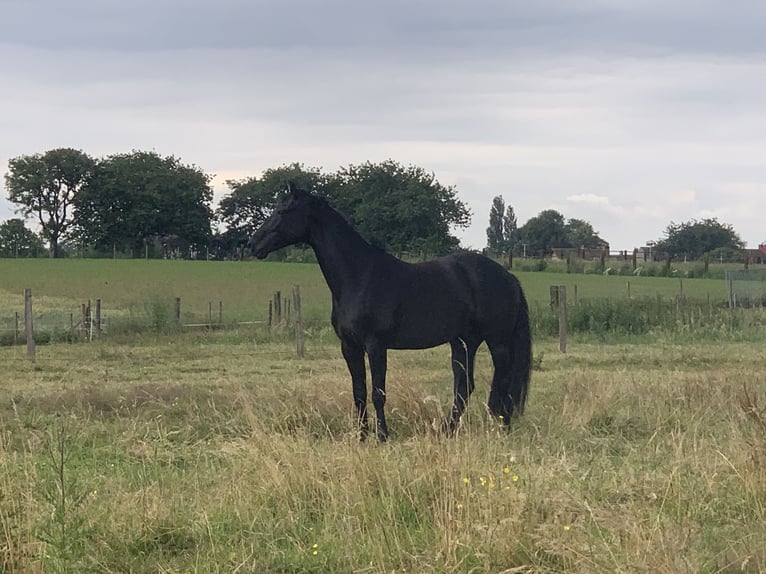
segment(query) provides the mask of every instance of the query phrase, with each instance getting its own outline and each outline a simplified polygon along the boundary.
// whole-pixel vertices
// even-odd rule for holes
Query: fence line
[[[182,322],[182,299],[176,296],[174,310],[175,327],[179,329],[194,328],[205,328],[209,330],[243,326],[266,325],[273,330],[284,330],[292,324],[295,328],[296,350],[299,356],[304,356],[304,325],[300,309],[300,287],[295,285],[292,291],[292,298],[282,301],[281,292],[276,292],[273,299],[269,301],[269,320],[257,320],[224,322],[223,311],[223,301],[218,301],[218,316],[214,318],[212,301],[208,302],[207,322]],[[93,307],[91,300],[81,304],[79,312],[80,321],[75,321],[75,314],[70,312],[68,328],[62,321],[58,321],[60,330],[68,334],[69,340],[77,339],[91,341],[100,337],[104,332],[108,332],[109,321],[102,315],[102,300],[97,298]],[[50,337],[50,332],[40,328],[34,329],[35,318],[32,309],[32,296],[31,289],[24,289],[24,332],[30,360],[34,360],[35,336],[41,338],[43,333],[47,333],[46,337]],[[19,313],[15,312],[12,327],[0,327],[0,332],[13,332],[12,342],[15,346],[20,342],[21,330]],[[276,318],[272,317],[272,306],[277,309]],[[162,322],[155,317],[158,325],[162,331]],[[47,315],[39,314],[37,320]],[[294,313],[291,304],[295,307]]]

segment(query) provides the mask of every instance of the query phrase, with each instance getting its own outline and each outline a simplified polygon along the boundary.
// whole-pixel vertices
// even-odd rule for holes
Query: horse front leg
[[[386,400],[385,381],[387,366],[387,349],[379,344],[375,343],[367,346],[367,353],[369,358],[372,384],[372,401],[376,411],[376,431],[377,437],[380,442],[385,442],[388,437],[388,432],[384,409]]]
[[[364,347],[349,340],[342,339],[341,344],[342,353],[347,364],[352,380],[353,397],[357,415],[357,421],[360,441],[364,441],[368,435],[367,400],[366,371],[364,359]]]

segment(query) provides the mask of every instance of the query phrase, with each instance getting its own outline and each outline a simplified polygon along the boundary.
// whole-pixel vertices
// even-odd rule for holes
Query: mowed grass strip
[[[103,344],[42,346],[35,366],[25,361],[22,349],[0,347],[0,362],[9,374],[0,387],[0,561],[4,571],[197,572],[756,572],[766,570],[766,433],[764,429],[762,344],[576,345],[565,356],[551,343],[537,343],[542,369],[534,373],[527,413],[506,435],[484,411],[492,369],[486,350],[478,358],[476,391],[459,435],[451,441],[433,433],[433,425],[448,411],[451,389],[448,348],[391,353],[387,394],[392,439],[388,444],[358,443],[354,434],[350,382],[336,343],[309,346],[307,359],[296,359],[288,346],[275,343],[225,344],[215,336],[187,336],[142,340],[140,345]]]
[[[207,322],[210,304],[214,320],[218,320],[220,302],[223,306],[223,322],[227,324],[268,319],[268,302],[275,291],[281,291],[284,299],[290,299],[293,285],[300,284],[305,318],[309,322],[328,322],[330,310],[330,294],[317,264],[301,263],[134,260],[84,259],[49,260],[41,259],[0,259],[0,328],[12,328],[16,312],[23,313],[23,290],[32,288],[35,313],[41,327],[69,328],[72,316],[77,321],[82,303],[102,299],[105,323],[130,319],[152,323],[174,312],[175,297],[182,298],[182,320],[187,323]],[[726,301],[726,286],[724,280],[596,275],[515,271],[521,281],[530,304],[547,304],[550,285],[565,285],[571,302],[576,295],[580,299],[664,297],[672,298],[682,293],[687,297],[719,304]]]

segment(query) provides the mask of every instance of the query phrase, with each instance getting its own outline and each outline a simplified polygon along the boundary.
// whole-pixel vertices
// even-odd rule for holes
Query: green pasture
[[[305,359],[297,359],[287,343],[252,340],[231,343],[226,332],[198,332],[115,342],[40,347],[35,365],[26,360],[23,348],[0,347],[0,362],[8,374],[0,386],[0,572],[199,573],[607,573],[766,572],[766,409],[764,405],[763,343],[679,344],[669,338],[652,344],[578,344],[562,355],[550,339],[535,342],[536,363],[526,412],[507,433],[484,409],[492,370],[486,348],[477,360],[477,388],[457,437],[448,440],[433,431],[450,406],[451,382],[449,348],[390,353],[387,392],[391,440],[384,445],[356,442],[350,381],[337,344],[312,341]]]
[[[766,390],[763,372],[766,314],[763,309],[727,309],[724,280],[518,272],[533,309],[534,368],[526,414],[507,431],[484,409],[493,368],[485,346],[477,355],[477,388],[457,437],[449,440],[435,432],[450,406],[452,386],[449,347],[389,353],[386,397],[392,439],[384,445],[357,442],[350,379],[335,336],[328,327],[329,293],[317,265],[296,263],[115,260],[0,260],[0,328],[6,328],[23,308],[23,288],[33,289],[36,327],[67,322],[86,300],[102,299],[106,321],[147,325],[167,317],[175,297],[181,297],[184,322],[205,321],[209,303],[223,302],[224,322],[265,320],[271,293],[299,284],[310,329],[305,359],[297,358],[287,329],[168,330],[145,328],[135,336],[107,336],[89,343],[39,345],[35,364],[27,360],[23,346],[0,345],[0,363],[7,374],[0,385],[0,574],[28,572],[461,573],[766,572]],[[572,306],[568,323],[576,331],[566,355],[558,351],[556,314],[548,307],[549,287],[566,284]]]
[[[67,327],[72,313],[76,318],[83,303],[101,299],[106,321],[151,321],[159,313],[170,314],[176,296],[182,299],[182,318],[185,323],[206,322],[210,303],[216,320],[222,303],[224,323],[266,320],[268,313],[268,301],[276,290],[289,297],[293,285],[300,285],[305,318],[309,322],[326,322],[329,318],[330,296],[317,264],[248,261],[236,262],[82,259],[49,260],[39,259],[0,259],[0,328],[7,328],[15,319],[15,313],[23,311],[23,289],[32,288],[35,316],[39,326]],[[531,305],[547,303],[550,285],[566,285],[569,299],[637,299],[646,297],[671,299],[681,294],[688,298],[720,304],[726,301],[726,282],[715,279],[690,279],[517,271]]]

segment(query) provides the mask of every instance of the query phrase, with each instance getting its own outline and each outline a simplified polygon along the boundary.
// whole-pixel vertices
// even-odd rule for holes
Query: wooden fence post
[[[95,320],[94,326],[96,335],[98,338],[101,334],[101,299],[96,299]]]
[[[567,306],[566,287],[563,285],[552,285],[550,288],[550,303],[551,309],[558,313],[559,325],[559,346],[562,353],[566,353],[567,341]]]
[[[558,287],[558,303],[559,325],[559,348],[562,353],[566,353],[567,343],[567,306],[566,287],[562,285]]]
[[[86,304],[82,302],[81,307],[81,312],[80,333],[82,339],[87,339],[87,326],[86,328],[87,315]]]
[[[296,348],[298,356],[302,358],[305,350],[304,345],[304,333],[303,329],[301,305],[300,288],[298,284],[293,287],[293,308],[295,320]]]
[[[212,302],[209,302],[208,307],[208,324],[207,326],[208,330],[212,330]]]
[[[223,305],[222,301],[219,301],[219,315],[218,320],[219,326],[223,326]]]
[[[34,363],[36,359],[36,350],[34,338],[33,327],[32,300],[32,294],[31,289],[27,288],[24,293],[25,301],[25,331],[27,346],[27,357]]]
[[[14,345],[18,344],[18,340],[20,333],[19,327],[20,323],[19,318],[19,313],[15,311],[15,319],[14,340]]]
[[[181,299],[180,297],[176,297],[176,327],[181,328]]]
[[[268,322],[269,328],[272,328],[273,322],[273,300],[269,300],[268,315]]]

